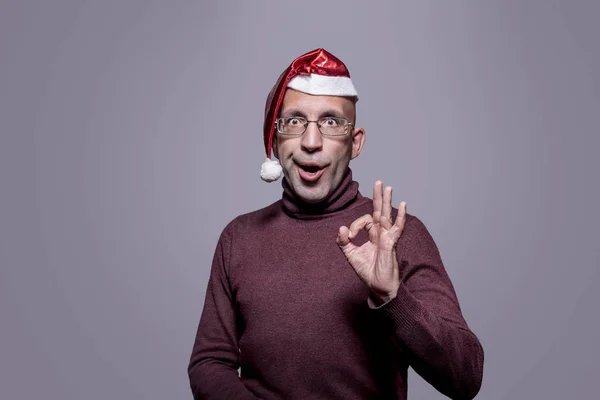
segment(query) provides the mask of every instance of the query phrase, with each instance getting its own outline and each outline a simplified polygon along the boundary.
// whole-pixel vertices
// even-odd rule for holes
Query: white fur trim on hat
[[[275,181],[281,177],[282,173],[282,167],[278,160],[270,160],[268,157],[263,163],[261,167],[261,174],[260,172],[261,179],[267,182],[271,182]]]
[[[328,76],[313,74],[308,75],[297,75],[290,80],[287,87],[306,93],[314,95],[322,95],[358,97],[356,90],[350,78],[342,76]]]

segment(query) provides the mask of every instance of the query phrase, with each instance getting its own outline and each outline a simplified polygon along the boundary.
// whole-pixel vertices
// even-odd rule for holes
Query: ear
[[[272,144],[272,152],[275,157],[279,160],[279,157],[277,153],[277,135],[275,134],[273,135]]]
[[[353,130],[352,137],[352,150],[351,159],[353,159],[357,157],[360,153],[366,140],[364,128],[356,128]]]

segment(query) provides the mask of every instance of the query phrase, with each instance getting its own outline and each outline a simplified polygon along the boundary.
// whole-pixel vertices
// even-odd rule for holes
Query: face
[[[316,123],[309,123],[303,135],[299,136],[289,136],[281,135],[276,132],[273,140],[273,151],[283,168],[284,176],[296,194],[304,201],[310,203],[318,203],[327,199],[340,184],[351,159],[359,155],[365,140],[364,129],[360,128],[351,129],[345,136],[332,137],[328,136],[322,136]],[[310,95],[290,89],[286,89],[279,117],[301,116],[313,121],[329,116],[345,118],[352,123],[355,119],[355,105],[352,100],[344,97]]]

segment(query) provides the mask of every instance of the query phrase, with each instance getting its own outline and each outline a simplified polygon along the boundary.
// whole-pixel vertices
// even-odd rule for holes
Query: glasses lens
[[[278,131],[283,134],[296,135],[304,133],[306,123],[306,119],[301,117],[289,117],[287,118],[281,118],[278,120],[279,124]]]
[[[320,129],[322,134],[332,136],[338,136],[345,135],[347,131],[348,124],[347,120],[341,118],[331,117],[327,117],[319,120]]]

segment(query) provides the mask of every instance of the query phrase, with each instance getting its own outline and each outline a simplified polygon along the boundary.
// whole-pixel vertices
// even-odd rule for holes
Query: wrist
[[[396,297],[397,296],[398,288],[396,287],[395,289],[390,292],[382,293],[378,293],[372,292],[370,298],[371,296],[372,301],[378,306],[380,306],[390,301]]]

